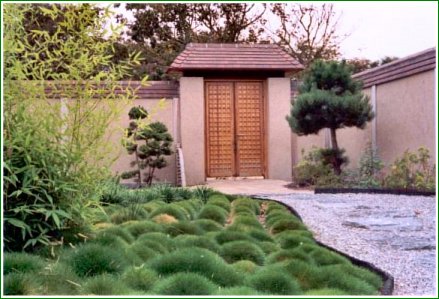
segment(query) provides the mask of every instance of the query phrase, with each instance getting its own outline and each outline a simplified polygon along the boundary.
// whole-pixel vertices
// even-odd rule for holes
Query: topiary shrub
[[[147,220],[143,221],[128,223],[122,226],[135,238],[145,233],[156,232],[162,232],[163,230],[162,226],[158,224]]]
[[[168,204],[158,208],[151,212],[150,217],[150,218],[154,218],[156,216],[161,214],[165,214],[170,215],[181,221],[182,220],[188,220],[188,218],[185,211],[180,207],[174,204]]]
[[[130,244],[131,243],[134,241],[134,238],[127,230],[120,226],[113,226],[99,231],[97,234],[96,238],[105,237],[106,235],[117,236],[121,238],[126,242]]]
[[[83,284],[82,294],[87,295],[128,295],[131,291],[121,280],[111,275],[104,274],[97,276],[93,277],[85,281],[84,286]]]
[[[259,268],[260,267],[253,262],[249,260],[241,260],[232,264],[232,267],[238,272],[245,274],[252,274],[256,272]]]
[[[261,293],[256,290],[246,286],[239,286],[241,287],[223,288],[215,292],[213,295],[230,296],[237,296],[256,295],[264,295],[264,293]]]
[[[221,231],[217,234],[215,236],[216,241],[221,245],[229,242],[236,241],[243,241],[241,240],[250,241],[254,241],[251,237],[246,234],[241,232],[233,231],[227,229],[222,231]]]
[[[219,231],[223,229],[223,228],[218,222],[208,219],[197,219],[199,220],[195,220],[191,223],[193,223],[196,225],[201,229],[206,232],[210,232]]]
[[[4,295],[31,295],[37,289],[38,285],[35,281],[29,274],[18,273],[11,273],[3,276],[3,285]]]
[[[159,279],[159,277],[156,272],[152,270],[145,267],[131,267],[126,270],[121,277],[123,282],[132,289],[144,291],[150,291],[153,286]]]
[[[208,204],[203,207],[198,216],[198,219],[209,219],[217,222],[222,225],[226,222],[228,214],[228,212],[224,209],[220,207],[215,205],[210,205]]]
[[[169,224],[178,222],[178,221],[174,216],[166,214],[160,214],[156,216],[151,219],[158,224]]]
[[[82,277],[87,276],[92,276],[104,273],[118,273],[123,271],[127,264],[123,256],[121,256],[121,252],[115,249],[95,244],[86,244],[75,249],[68,260],[69,263],[76,274]]]
[[[210,279],[221,286],[231,286],[238,285],[242,280],[236,271],[230,266],[225,263],[223,259],[214,253],[206,249],[193,247],[191,248],[184,248],[156,257],[148,263],[149,267],[154,270],[160,275],[168,275],[181,272],[189,272],[199,274]]]
[[[221,256],[229,263],[233,263],[242,260],[249,260],[259,265],[263,265],[265,253],[256,245],[249,241],[233,241],[223,244],[221,250]]]
[[[175,236],[183,234],[197,235],[201,235],[203,232],[197,225],[191,222],[185,221],[181,221],[179,222],[168,224],[165,228],[166,232],[172,236]]]
[[[221,248],[217,242],[216,241],[204,236],[186,235],[180,235],[174,238],[174,239],[177,243],[178,248],[191,247],[195,247],[204,248],[216,253],[219,253]]]
[[[218,286],[211,281],[205,277],[194,273],[180,273],[173,275],[166,278],[157,283],[153,289],[153,293],[161,295],[190,295],[194,296],[199,295],[210,295],[218,290]]]
[[[3,270],[3,274],[6,275],[10,273],[35,273],[39,272],[43,270],[45,266],[45,264],[39,256],[29,254],[25,253],[11,253],[7,252],[3,254],[4,263]]]
[[[231,205],[229,200],[224,195],[220,194],[216,194],[211,196],[210,196],[207,202],[207,204],[211,205],[215,205],[220,207],[224,209],[228,212],[230,212],[231,208]]]
[[[298,295],[302,293],[302,291],[298,282],[283,272],[281,268],[275,267],[270,267],[268,268],[264,268],[254,274],[248,278],[247,283],[249,286],[261,292],[277,295]]]

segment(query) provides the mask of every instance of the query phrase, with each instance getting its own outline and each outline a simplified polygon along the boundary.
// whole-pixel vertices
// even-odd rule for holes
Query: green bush
[[[157,283],[152,292],[161,295],[184,295],[188,296],[205,295],[210,295],[218,289],[218,286],[213,283],[207,278],[197,274],[193,273],[180,273],[173,275],[166,278]]]
[[[159,279],[157,273],[152,270],[145,267],[131,267],[126,270],[121,277],[123,282],[132,289],[144,291],[150,291],[153,286]]]
[[[199,219],[192,222],[203,230],[203,231],[208,232],[219,231],[223,229],[223,228],[218,222],[208,219]]]
[[[237,296],[256,295],[264,295],[264,294],[259,292],[256,290],[246,286],[239,286],[241,287],[223,288],[214,293],[213,295],[219,296]]]
[[[270,267],[266,267],[257,272],[248,278],[247,284],[258,291],[276,295],[298,295],[302,293],[300,286],[297,281],[290,277],[279,268],[275,267],[271,268]]]
[[[222,245],[222,244],[234,241],[244,241],[242,240],[249,241],[254,241],[251,237],[246,234],[241,232],[233,231],[227,229],[222,231],[221,231],[217,234],[215,236],[216,241],[220,244]]]
[[[193,247],[191,248],[184,248],[156,257],[148,263],[149,267],[154,270],[160,275],[168,275],[181,272],[187,272],[196,273],[210,279],[221,286],[231,286],[238,285],[242,280],[236,271],[230,266],[225,263],[223,259],[214,253],[206,249]]]
[[[385,186],[390,188],[407,189],[416,189],[434,191],[436,178],[435,177],[436,172],[435,169],[435,165],[430,165],[431,156],[428,149],[421,147],[416,154],[416,152],[405,151],[402,157],[396,159],[394,163],[390,167],[390,173],[385,178]]]
[[[3,276],[3,285],[4,295],[28,295],[35,294],[38,287],[38,283],[28,274],[18,273],[11,273]]]
[[[223,244],[221,250],[221,256],[229,263],[233,263],[242,260],[249,260],[261,266],[264,262],[264,258],[265,254],[259,247],[251,242],[247,241],[233,241]]]
[[[219,194],[215,194],[215,195],[210,196],[207,202],[207,204],[214,205],[216,205],[224,209],[228,212],[230,212],[231,206],[230,201],[223,195]]]
[[[104,275],[99,275],[91,278],[85,281],[82,291],[82,294],[87,295],[96,295],[100,296],[105,295],[125,295],[129,294],[131,290],[119,279],[113,276],[106,274],[102,274]]]
[[[99,244],[86,244],[75,249],[68,260],[76,274],[82,277],[85,276],[92,276],[104,273],[118,273],[123,271],[127,264],[123,256],[121,256],[121,252],[115,249],[98,245]]]
[[[207,219],[215,221],[222,225],[226,222],[228,214],[228,212],[222,208],[220,207],[215,205],[211,205],[207,204],[201,210],[198,216],[198,219]]]
[[[97,238],[102,238],[108,235],[113,236],[117,236],[121,238],[126,242],[128,243],[132,243],[134,241],[134,237],[124,228],[120,226],[114,226],[101,230],[97,233]]]
[[[188,220],[187,214],[186,213],[184,209],[174,204],[168,204],[157,208],[157,209],[151,212],[150,217],[151,218],[161,214],[165,214],[170,215],[174,217],[179,220]]]
[[[151,221],[145,220],[146,221],[142,221],[129,223],[123,226],[134,238],[136,238],[143,234],[153,232],[162,232],[164,228],[160,225]]]
[[[203,232],[197,225],[191,222],[187,221],[181,221],[179,222],[171,223],[167,225],[166,226],[165,228],[166,232],[172,236],[175,236],[183,234],[196,235],[201,235]]]
[[[174,239],[177,243],[178,248],[191,247],[195,247],[204,248],[216,253],[220,253],[220,247],[218,243],[210,238],[204,236],[186,235],[180,235],[174,238]]]
[[[6,275],[12,273],[23,273],[21,274],[30,273],[37,273],[43,270],[46,264],[42,260],[42,258],[38,256],[25,253],[10,253],[6,252],[3,256],[3,274]]]

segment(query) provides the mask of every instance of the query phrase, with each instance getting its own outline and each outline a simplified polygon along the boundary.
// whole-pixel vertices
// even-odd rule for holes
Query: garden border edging
[[[423,191],[412,189],[393,189],[371,188],[329,188],[323,187],[321,188],[315,188],[314,193],[317,194],[327,194],[350,193],[356,193],[379,194],[388,194],[397,195],[418,196],[435,196],[437,192],[429,191]]]
[[[383,280],[383,285],[380,290],[381,295],[392,295],[394,290],[394,277],[387,272],[377,267],[373,264],[369,262],[358,259],[336,249],[317,240],[313,237],[314,240],[318,245],[337,253],[343,256],[351,261],[354,265],[366,268],[373,272],[377,273]],[[295,209],[288,205],[282,202],[272,199],[265,198],[261,198],[256,196],[251,196],[252,199],[267,201],[274,201],[284,206],[295,216],[303,223],[303,220],[300,215]]]

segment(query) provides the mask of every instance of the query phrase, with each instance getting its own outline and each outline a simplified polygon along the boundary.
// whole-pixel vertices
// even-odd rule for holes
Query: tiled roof
[[[179,91],[178,82],[172,81],[147,81],[147,86],[142,86],[141,81],[118,81],[118,87],[114,91],[115,94],[124,94],[127,90],[131,90],[135,91],[135,95],[137,99],[158,99],[165,98],[170,99],[179,97]],[[63,93],[67,90],[67,94],[71,95],[73,93],[71,91],[69,92],[65,85],[73,85],[76,83],[72,82],[48,81],[45,90],[47,96],[51,98],[61,98]],[[99,97],[99,94],[95,94],[94,97]]]
[[[205,44],[191,43],[186,46],[184,51],[174,60],[168,71],[203,70],[261,70],[284,71],[297,71],[303,69],[303,66],[289,55],[278,45],[270,44]]]
[[[363,81],[365,87],[369,87],[373,85],[381,84],[399,79],[434,69],[436,66],[436,48],[431,48],[406,57],[405,57],[384,65],[358,73],[353,76],[355,78]]]

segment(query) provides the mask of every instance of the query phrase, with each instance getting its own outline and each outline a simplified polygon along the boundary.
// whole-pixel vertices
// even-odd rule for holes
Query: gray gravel
[[[403,295],[408,296],[419,295],[430,296],[437,295],[436,248],[436,197],[387,195],[353,194],[292,194],[286,195],[258,194],[254,196],[273,199],[287,204],[297,211],[318,240],[345,253],[371,263],[394,276],[395,282],[394,295]]]

